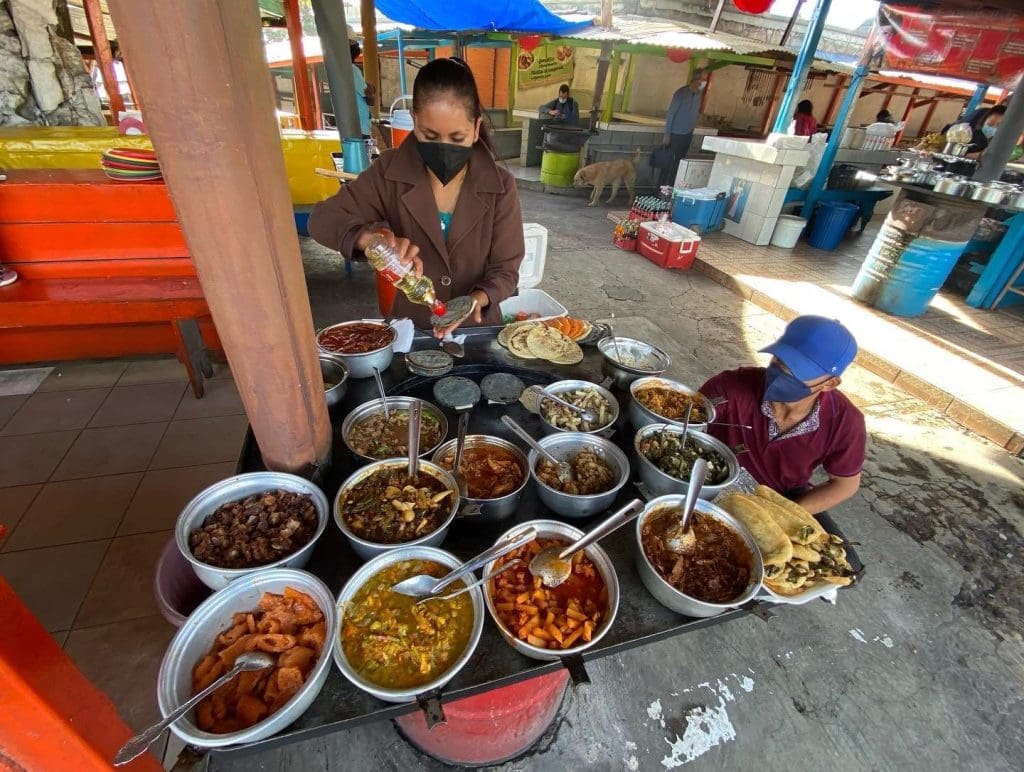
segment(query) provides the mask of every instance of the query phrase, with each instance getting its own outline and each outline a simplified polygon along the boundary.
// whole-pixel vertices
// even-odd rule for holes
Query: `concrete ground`
[[[1001,448],[978,438],[923,402],[855,365],[844,379],[844,389],[866,413],[870,440],[862,491],[834,513],[869,568],[863,584],[841,594],[835,607],[822,602],[781,609],[770,622],[751,617],[601,660],[588,667],[593,683],[568,695],[555,727],[527,757],[501,766],[501,770],[660,770],[687,765],[695,769],[1020,769],[1024,764],[1024,648],[1021,637],[1024,590],[1024,465]],[[580,317],[644,317],[674,339],[673,353],[692,353],[708,373],[759,360],[756,350],[779,334],[783,321],[696,272],[665,272],[637,256],[612,249],[605,207],[586,208],[583,201],[523,191],[524,218],[549,227],[549,252],[543,287]],[[383,770],[444,768],[406,745],[390,724],[380,724],[254,756],[209,759],[211,770]],[[331,255],[308,243],[304,247],[317,324],[350,316],[353,298],[362,313],[374,313],[370,274],[358,265],[353,280],[345,279]]]

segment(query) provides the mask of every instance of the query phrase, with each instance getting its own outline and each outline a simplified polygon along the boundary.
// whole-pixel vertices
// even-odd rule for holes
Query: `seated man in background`
[[[569,126],[576,126],[579,122],[579,108],[577,103],[569,94],[569,88],[568,84],[561,84],[557,98],[539,107],[539,114],[541,118],[548,119]]]
[[[813,514],[829,510],[854,495],[859,487],[866,446],[866,432],[863,414],[838,390],[843,372],[856,357],[857,345],[851,333],[837,321],[817,316],[802,316],[792,320],[779,340],[762,350],[773,357],[767,368],[747,367],[721,373],[713,377],[699,389],[706,397],[727,399],[717,409],[718,422],[747,425],[752,428],[711,424],[708,431],[735,451],[739,461],[757,481],[794,500]],[[828,481],[815,487],[811,482],[812,475],[820,467],[828,474]]]

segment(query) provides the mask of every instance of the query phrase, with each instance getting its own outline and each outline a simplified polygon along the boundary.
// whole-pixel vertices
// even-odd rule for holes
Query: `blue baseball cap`
[[[852,334],[839,321],[820,316],[804,315],[789,322],[780,340],[760,350],[764,353],[770,353],[782,361],[795,377],[802,381],[813,381],[827,376],[839,377],[853,361],[857,353],[857,344]]]

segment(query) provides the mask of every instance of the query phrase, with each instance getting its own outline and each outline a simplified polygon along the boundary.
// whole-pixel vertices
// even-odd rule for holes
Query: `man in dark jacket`
[[[568,84],[561,84],[557,98],[539,107],[539,114],[541,118],[548,119],[564,125],[575,126],[579,124],[579,108],[577,102],[569,96],[569,88]]]

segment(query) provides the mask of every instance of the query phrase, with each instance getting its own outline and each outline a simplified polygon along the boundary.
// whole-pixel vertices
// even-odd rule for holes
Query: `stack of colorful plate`
[[[103,153],[101,164],[107,176],[114,180],[140,182],[162,180],[162,175],[156,155],[154,151],[126,148],[111,148]]]

